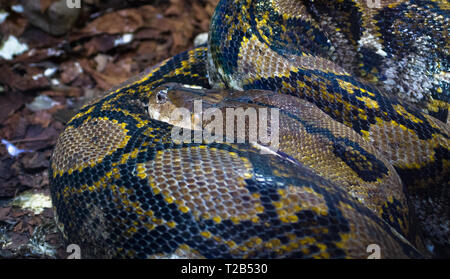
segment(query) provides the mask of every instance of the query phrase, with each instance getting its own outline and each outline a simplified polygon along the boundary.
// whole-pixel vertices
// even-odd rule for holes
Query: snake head
[[[173,117],[175,112],[176,113],[183,109],[183,113],[191,115],[191,119],[192,123],[196,123],[196,119],[199,118],[194,112],[196,101],[201,102],[204,109],[205,108],[216,107],[220,105],[226,95],[225,91],[207,89],[200,87],[186,85],[178,83],[166,83],[154,89],[154,91],[149,100],[148,107],[149,116],[153,119],[165,122],[177,126],[188,128],[180,119]]]

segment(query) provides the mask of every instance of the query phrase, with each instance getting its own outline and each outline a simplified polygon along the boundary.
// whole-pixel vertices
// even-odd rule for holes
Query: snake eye
[[[168,91],[167,89],[163,89],[159,91],[156,94],[156,99],[158,104],[162,104],[166,103],[167,99],[167,95]]]

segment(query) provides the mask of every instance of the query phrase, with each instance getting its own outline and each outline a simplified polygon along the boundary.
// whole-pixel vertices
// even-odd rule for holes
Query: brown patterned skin
[[[363,9],[359,1],[336,1],[336,12],[325,13],[325,1],[266,1],[222,0],[212,20],[208,49],[201,47],[166,60],[140,76],[109,91],[106,96],[84,107],[69,123],[57,142],[50,169],[52,196],[59,224],[68,242],[81,245],[85,257],[228,257],[365,258],[368,244],[380,245],[382,257],[394,258],[422,257],[413,245],[420,245],[420,232],[416,231],[415,210],[427,238],[442,252],[448,251],[448,172],[449,166],[448,125],[377,89],[384,77],[365,76],[363,70],[374,53],[358,50],[357,46],[365,30],[376,30],[370,23],[361,24],[350,20]],[[154,111],[159,109],[159,118],[172,108],[189,104],[189,91],[183,96],[175,95],[187,91],[177,89],[167,108],[155,105],[156,95],[170,82],[209,89],[213,86],[242,90],[265,89],[273,92],[251,91],[236,93],[232,91],[204,91],[204,101],[223,106],[277,107],[281,110],[280,150],[274,154],[261,154],[259,147],[249,143],[206,142],[194,143],[173,142],[171,133],[175,126],[158,120]],[[431,0],[388,4],[384,9],[392,9],[401,14],[417,10],[414,4],[426,11],[440,12],[446,8]],[[320,14],[329,20],[341,17],[349,21],[333,33],[343,38],[336,46],[334,37],[327,38]],[[439,79],[449,69],[441,60],[440,72],[428,76],[445,96],[447,83]],[[440,28],[435,28],[436,44],[434,60],[441,58]],[[387,51],[389,46],[388,35],[383,33],[383,51]],[[341,55],[339,46],[348,50],[348,61]],[[245,99],[227,100],[228,94],[240,95]],[[392,50],[393,60],[402,58]],[[372,14],[373,18],[382,17],[380,12]],[[351,6],[355,14],[344,11]],[[427,4],[438,7],[433,11]]]

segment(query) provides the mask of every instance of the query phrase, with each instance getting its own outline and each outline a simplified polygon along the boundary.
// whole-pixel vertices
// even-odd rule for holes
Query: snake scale
[[[448,257],[450,244],[449,215],[449,129],[448,125],[449,91],[449,5],[447,1],[271,0],[220,0],[211,21],[208,44],[182,53],[164,61],[136,77],[110,90],[102,97],[86,105],[69,122],[57,142],[50,165],[51,191],[57,222],[67,242],[81,245],[83,257],[112,258],[366,258],[368,245],[378,244],[383,258]],[[231,142],[221,139],[211,142],[174,142],[171,133],[179,124],[168,116],[177,109],[184,108],[191,112],[194,100],[203,100],[205,108],[218,108],[222,113],[227,108],[276,108],[279,112],[279,149],[272,152],[261,152],[262,146],[249,141]],[[186,130],[193,136],[196,130]]]

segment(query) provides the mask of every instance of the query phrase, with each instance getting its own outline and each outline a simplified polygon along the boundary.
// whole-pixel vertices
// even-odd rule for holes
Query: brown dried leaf
[[[27,153],[22,157],[20,161],[22,162],[24,168],[27,170],[45,169],[49,167],[49,161],[48,159],[43,152],[35,152],[31,153]],[[34,184],[28,185],[26,186],[32,186],[36,184],[35,182]],[[24,177],[23,179],[25,180],[28,178]]]
[[[27,212],[19,208],[15,207],[13,207],[11,213],[10,211],[10,216],[14,218],[23,217],[21,216],[26,216],[27,214]]]
[[[27,28],[20,37],[27,43],[29,49],[37,48],[50,47],[54,47],[62,43],[65,38],[63,37],[54,37],[45,32],[40,29],[36,28]],[[47,52],[46,48],[42,49],[42,50]],[[29,53],[31,52],[27,52],[27,54]]]
[[[27,142],[24,145],[26,149],[30,149],[36,151],[38,151],[42,149],[49,148],[54,145],[59,134],[59,132],[52,125],[42,130],[40,125],[29,125],[27,131],[26,138],[32,138],[43,139],[39,140]],[[38,154],[42,154],[40,151]]]
[[[32,124],[36,124],[40,125],[45,128],[48,127],[52,120],[52,115],[46,111],[42,110],[44,111],[38,111],[32,114],[29,118],[29,122]]]
[[[89,73],[96,81],[99,87],[105,90],[110,89],[110,88],[123,82],[133,75],[130,72],[130,63],[115,63],[110,62],[106,67],[104,73],[100,73],[93,69],[89,64],[88,60],[82,60],[80,63],[85,71]]]
[[[165,10],[164,14],[168,16],[170,15],[173,16],[180,16],[184,11],[184,5],[183,1],[177,0],[170,0],[171,5],[170,6],[169,8]]]
[[[11,171],[11,165],[12,165],[14,161],[12,158],[8,158],[8,157],[0,161],[0,178],[7,179],[11,178],[13,175],[13,173]]]
[[[7,220],[7,217],[10,211],[11,211],[11,207],[9,206],[7,207],[0,207],[0,221],[4,221]]]
[[[31,188],[36,187],[36,177],[34,175],[28,174],[22,174],[18,176],[20,182],[22,186],[30,187]]]
[[[9,198],[13,197],[19,192],[27,188],[21,187],[19,181],[17,177],[12,177],[9,179],[4,179],[0,178],[0,185],[2,185],[2,187],[0,187],[0,198]]]
[[[92,35],[105,33],[112,34],[131,33],[135,31],[139,28],[143,26],[144,21],[138,9],[126,9],[115,12],[106,14],[96,19],[88,24],[82,31],[83,33],[87,33]]]
[[[60,70],[62,71],[61,76],[61,81],[66,84],[70,83],[74,80],[82,73],[81,68],[82,67],[77,66],[76,62],[72,61],[68,61],[63,63],[60,65]]]
[[[115,37],[110,35],[100,35],[102,36],[97,36],[93,38],[84,45],[84,46],[87,50],[87,56],[91,56],[96,53],[100,52],[104,53],[114,48],[115,47],[114,40],[115,42]]]
[[[11,140],[15,139],[24,138],[26,131],[28,123],[28,121],[18,113],[15,113],[10,117],[3,123],[4,127],[1,131],[0,135],[4,138]]]
[[[23,221],[19,221],[14,227],[13,231],[16,232],[22,232],[24,227],[25,227],[25,225]]]
[[[7,92],[4,94],[0,94],[0,104],[9,104],[1,107],[0,111],[0,124],[4,122],[8,117],[25,104],[25,102],[23,94],[19,92],[15,93],[11,92]]]
[[[65,52],[63,50],[48,48],[44,48],[40,49],[32,49],[18,56],[10,62],[15,64],[19,63],[22,65],[28,65],[33,63],[37,63],[51,58],[54,57],[60,56],[60,55]]]
[[[8,35],[12,35],[16,37],[20,37],[28,25],[28,20],[22,17],[18,16],[14,16],[12,15],[7,18],[1,25],[0,23],[0,34],[3,34],[6,38]]]
[[[134,38],[137,40],[148,39],[157,39],[161,37],[162,36],[161,31],[151,28],[145,28],[140,30],[135,34]],[[143,43],[145,42],[140,42]]]
[[[9,67],[3,64],[0,68],[0,83],[6,84],[10,87],[17,90],[22,91],[33,90],[41,88],[48,87],[50,84],[47,78],[44,76],[37,78],[32,78],[38,71],[42,72],[42,70],[39,70],[33,67],[28,67],[24,69],[19,69],[25,71],[25,74],[19,74],[15,72]]]
[[[84,90],[89,89],[95,87],[95,82],[93,78],[91,78],[91,76],[87,75],[90,73],[84,73],[79,76],[78,77],[72,84],[73,87],[84,88]],[[81,93],[83,93],[82,91]]]
[[[26,222],[30,225],[34,226],[38,226],[42,224],[42,220],[40,216],[38,215],[31,217],[31,219]]]

